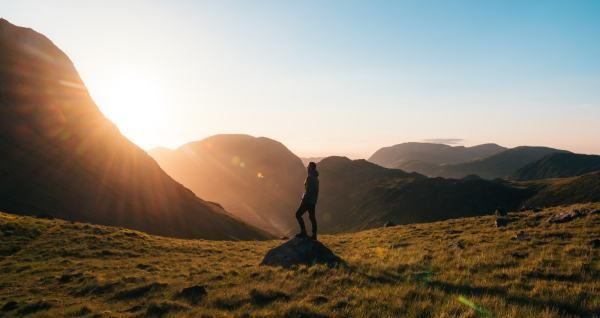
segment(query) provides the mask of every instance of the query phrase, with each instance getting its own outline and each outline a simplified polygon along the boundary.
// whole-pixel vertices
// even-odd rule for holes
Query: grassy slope
[[[320,265],[289,270],[258,266],[265,252],[282,241],[250,242],[220,242],[163,238],[129,230],[55,220],[36,219],[0,213],[0,308],[10,301],[17,301],[16,310],[0,311],[0,315],[11,316],[31,311],[28,317],[65,316],[106,317],[134,317],[164,312],[170,316],[211,317],[258,317],[375,317],[477,317],[477,311],[500,317],[542,317],[591,316],[600,311],[600,278],[599,250],[590,248],[590,240],[600,238],[600,214],[589,215],[564,224],[551,224],[546,221],[550,214],[575,207],[544,210],[538,213],[528,212],[510,213],[519,220],[502,229],[494,228],[494,217],[488,216],[376,229],[352,234],[323,236],[322,241],[347,262],[347,266],[331,269]],[[195,305],[174,297],[183,288],[197,284],[206,286],[208,295]],[[525,230],[530,237],[524,241],[510,240],[518,230]],[[464,249],[451,246],[459,241],[463,243]],[[600,204],[585,206],[596,210]]]

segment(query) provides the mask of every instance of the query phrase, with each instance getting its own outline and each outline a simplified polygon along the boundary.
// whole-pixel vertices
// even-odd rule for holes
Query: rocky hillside
[[[171,239],[118,228],[33,218],[0,213],[0,317],[276,317],[280,318],[315,317],[325,318],[348,317],[515,317],[534,318],[595,317],[600,310],[600,300],[597,296],[600,289],[600,204],[508,213],[506,226],[497,228],[495,216],[471,217],[440,222],[387,227],[357,233],[323,236],[321,242],[344,262],[332,267],[321,265],[284,268],[259,265],[268,251],[284,241],[225,242]]]
[[[119,130],[103,116],[92,99],[69,58],[48,39],[32,30],[15,26],[4,20],[0,20],[0,151],[0,210],[20,214],[49,215],[65,219],[126,227],[162,235],[192,238],[225,239],[258,239],[268,237],[261,231],[245,224],[227,214],[219,205],[201,200],[162,171],[156,162],[143,151],[120,134]]]
[[[175,150],[159,149],[149,152],[168,174],[189,188],[200,197],[223,204],[225,209],[244,221],[274,233],[282,235],[290,235],[292,230],[296,230],[295,220],[293,216],[303,191],[303,186],[306,170],[300,159],[282,144],[269,138],[240,135],[216,135],[203,140],[186,144]]]

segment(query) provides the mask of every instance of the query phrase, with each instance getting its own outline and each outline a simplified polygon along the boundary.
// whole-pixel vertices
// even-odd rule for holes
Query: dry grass
[[[496,228],[492,216],[383,228],[358,233],[323,236],[320,240],[346,261],[346,265],[333,268],[319,265],[288,270],[258,266],[266,251],[282,242],[222,242],[169,239],[124,229],[0,214],[0,316],[56,317],[388,317],[595,317],[600,311],[600,280],[599,249],[591,247],[590,240],[600,238],[600,214],[588,215],[563,224],[550,224],[546,220],[553,213],[578,207],[598,209],[600,205],[581,205],[572,207],[548,209],[537,213],[530,211],[509,214],[515,221],[504,228]],[[523,240],[512,239],[519,230],[527,233]],[[194,286],[204,286],[206,293],[201,288],[182,290]]]

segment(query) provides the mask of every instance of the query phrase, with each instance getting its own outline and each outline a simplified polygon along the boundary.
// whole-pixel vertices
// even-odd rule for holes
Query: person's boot
[[[311,238],[311,239],[316,241],[317,239],[317,234],[315,233],[314,232],[310,238]]]

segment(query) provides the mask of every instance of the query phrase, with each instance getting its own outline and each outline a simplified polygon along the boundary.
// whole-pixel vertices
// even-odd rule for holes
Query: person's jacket
[[[310,170],[305,181],[305,191],[302,197],[302,203],[307,204],[316,204],[317,202],[319,190],[319,185],[318,172],[315,170]]]

